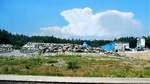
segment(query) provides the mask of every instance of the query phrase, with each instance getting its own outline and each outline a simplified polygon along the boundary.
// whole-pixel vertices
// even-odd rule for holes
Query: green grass
[[[60,76],[79,76],[98,77],[150,77],[150,61],[133,59],[125,57],[104,56],[89,56],[71,55],[62,55],[52,56],[34,55],[36,56],[24,57],[17,57],[13,56],[9,57],[1,56],[0,59],[0,74],[10,74],[29,75],[41,75]],[[62,61],[64,63],[60,64],[62,63],[58,63]]]

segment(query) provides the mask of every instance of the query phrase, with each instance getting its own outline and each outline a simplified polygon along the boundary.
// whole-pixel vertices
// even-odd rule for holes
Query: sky
[[[50,36],[52,35],[61,38],[73,38],[78,39],[76,38],[85,39],[111,39],[124,36],[139,36],[150,35],[150,0],[0,0],[0,29],[4,29],[10,32],[15,33],[23,34],[31,36],[34,35]]]

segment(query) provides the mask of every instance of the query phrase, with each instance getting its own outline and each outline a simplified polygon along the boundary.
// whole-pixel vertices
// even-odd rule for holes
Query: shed
[[[111,43],[106,44],[102,46],[99,47],[103,49],[105,49],[103,50],[109,51],[109,52],[114,50],[115,46],[115,42],[111,42]]]
[[[118,52],[119,51],[125,51],[127,49],[131,49],[129,47],[129,43],[124,43],[120,42],[116,43],[117,42],[113,42],[106,44],[102,46],[99,47],[103,49],[103,50],[111,52],[112,51]]]

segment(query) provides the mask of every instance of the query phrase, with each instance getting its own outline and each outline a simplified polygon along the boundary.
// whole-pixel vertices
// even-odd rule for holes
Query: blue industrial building
[[[115,48],[115,42],[111,42],[111,43],[106,44],[102,46],[99,47],[102,48],[104,50],[109,51],[109,52],[114,50]]]

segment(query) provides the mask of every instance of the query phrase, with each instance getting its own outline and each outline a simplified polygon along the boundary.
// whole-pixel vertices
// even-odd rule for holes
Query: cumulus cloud
[[[131,12],[124,12],[116,10],[109,10],[101,12],[96,13],[94,14],[92,9],[90,8],[73,8],[75,9],[65,10],[60,13],[60,15],[64,17],[64,18],[68,23],[69,24],[61,27],[59,26],[55,26],[45,27],[40,29],[40,33],[36,33],[39,35],[51,35],[62,38],[72,38],[89,39],[108,39],[120,36],[127,36],[134,35],[141,31],[140,28],[140,23],[136,20],[134,18],[134,14]]]

